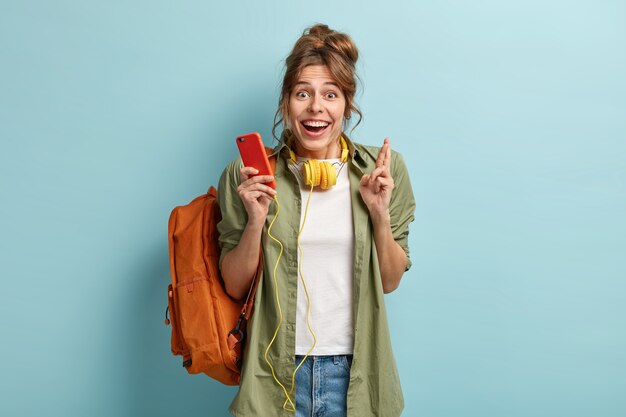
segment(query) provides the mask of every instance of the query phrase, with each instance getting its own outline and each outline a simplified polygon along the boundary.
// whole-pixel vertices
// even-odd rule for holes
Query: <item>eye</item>
[[[330,99],[336,99],[338,96],[339,95],[334,92],[328,92],[326,96]]]
[[[305,99],[309,97],[309,94],[305,91],[297,91],[295,94],[296,97],[300,99]]]

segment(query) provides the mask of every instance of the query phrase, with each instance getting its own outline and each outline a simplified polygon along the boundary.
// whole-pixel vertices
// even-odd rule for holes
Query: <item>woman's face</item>
[[[289,97],[289,125],[296,139],[294,152],[300,156],[318,159],[338,158],[341,153],[339,140],[342,130],[342,123],[346,105],[346,101],[343,93],[332,77],[326,66],[320,65],[304,67]]]

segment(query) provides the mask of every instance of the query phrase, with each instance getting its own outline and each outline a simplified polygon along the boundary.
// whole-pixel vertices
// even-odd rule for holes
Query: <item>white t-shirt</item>
[[[300,237],[302,252],[298,254],[299,263],[311,301],[310,324],[317,339],[316,346],[310,355],[329,355],[352,354],[354,341],[353,306],[353,290],[354,234],[350,188],[347,164],[342,166],[338,159],[325,160],[332,163],[338,172],[336,185],[327,191],[316,186],[311,195],[305,224]],[[308,305],[303,283],[298,276],[297,314],[296,321],[296,355],[305,355],[314,343],[306,321]],[[298,158],[297,163],[289,166],[299,179],[302,199],[301,226],[304,219],[307,200],[311,186],[304,186],[300,169],[306,158]]]

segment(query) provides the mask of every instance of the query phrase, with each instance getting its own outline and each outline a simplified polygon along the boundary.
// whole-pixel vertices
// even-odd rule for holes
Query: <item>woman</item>
[[[304,32],[288,57],[274,129],[284,127],[275,153],[277,190],[264,185],[274,177],[257,175],[255,168],[243,167],[240,159],[231,162],[222,173],[218,192],[223,218],[220,223],[221,269],[227,292],[237,300],[245,296],[259,263],[259,246],[262,246],[263,274],[256,294],[255,313],[248,326],[249,339],[244,356],[241,387],[229,410],[236,416],[260,416],[291,415],[295,406],[297,416],[398,416],[403,408],[403,398],[391,347],[383,296],[397,288],[403,274],[411,266],[408,254],[408,225],[413,220],[415,205],[407,171],[400,154],[391,151],[388,138],[380,148],[350,142],[343,130],[353,114],[361,115],[355,104],[357,48],[349,36],[316,24]],[[311,180],[322,179],[324,190],[306,183],[305,172],[316,168]]]

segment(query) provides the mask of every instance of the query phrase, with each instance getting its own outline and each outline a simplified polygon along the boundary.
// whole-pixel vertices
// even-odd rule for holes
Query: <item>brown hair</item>
[[[296,42],[290,54],[286,59],[286,67],[281,92],[272,130],[273,136],[277,139],[276,132],[277,127],[282,124],[288,116],[289,98],[301,72],[305,67],[315,65],[325,65],[344,95],[346,101],[345,120],[349,120],[353,112],[358,114],[359,118],[353,129],[359,124],[362,118],[362,114],[354,101],[358,78],[355,71],[355,66],[358,59],[358,49],[350,37],[346,34],[330,29],[327,25],[317,24],[304,31],[302,35]]]

